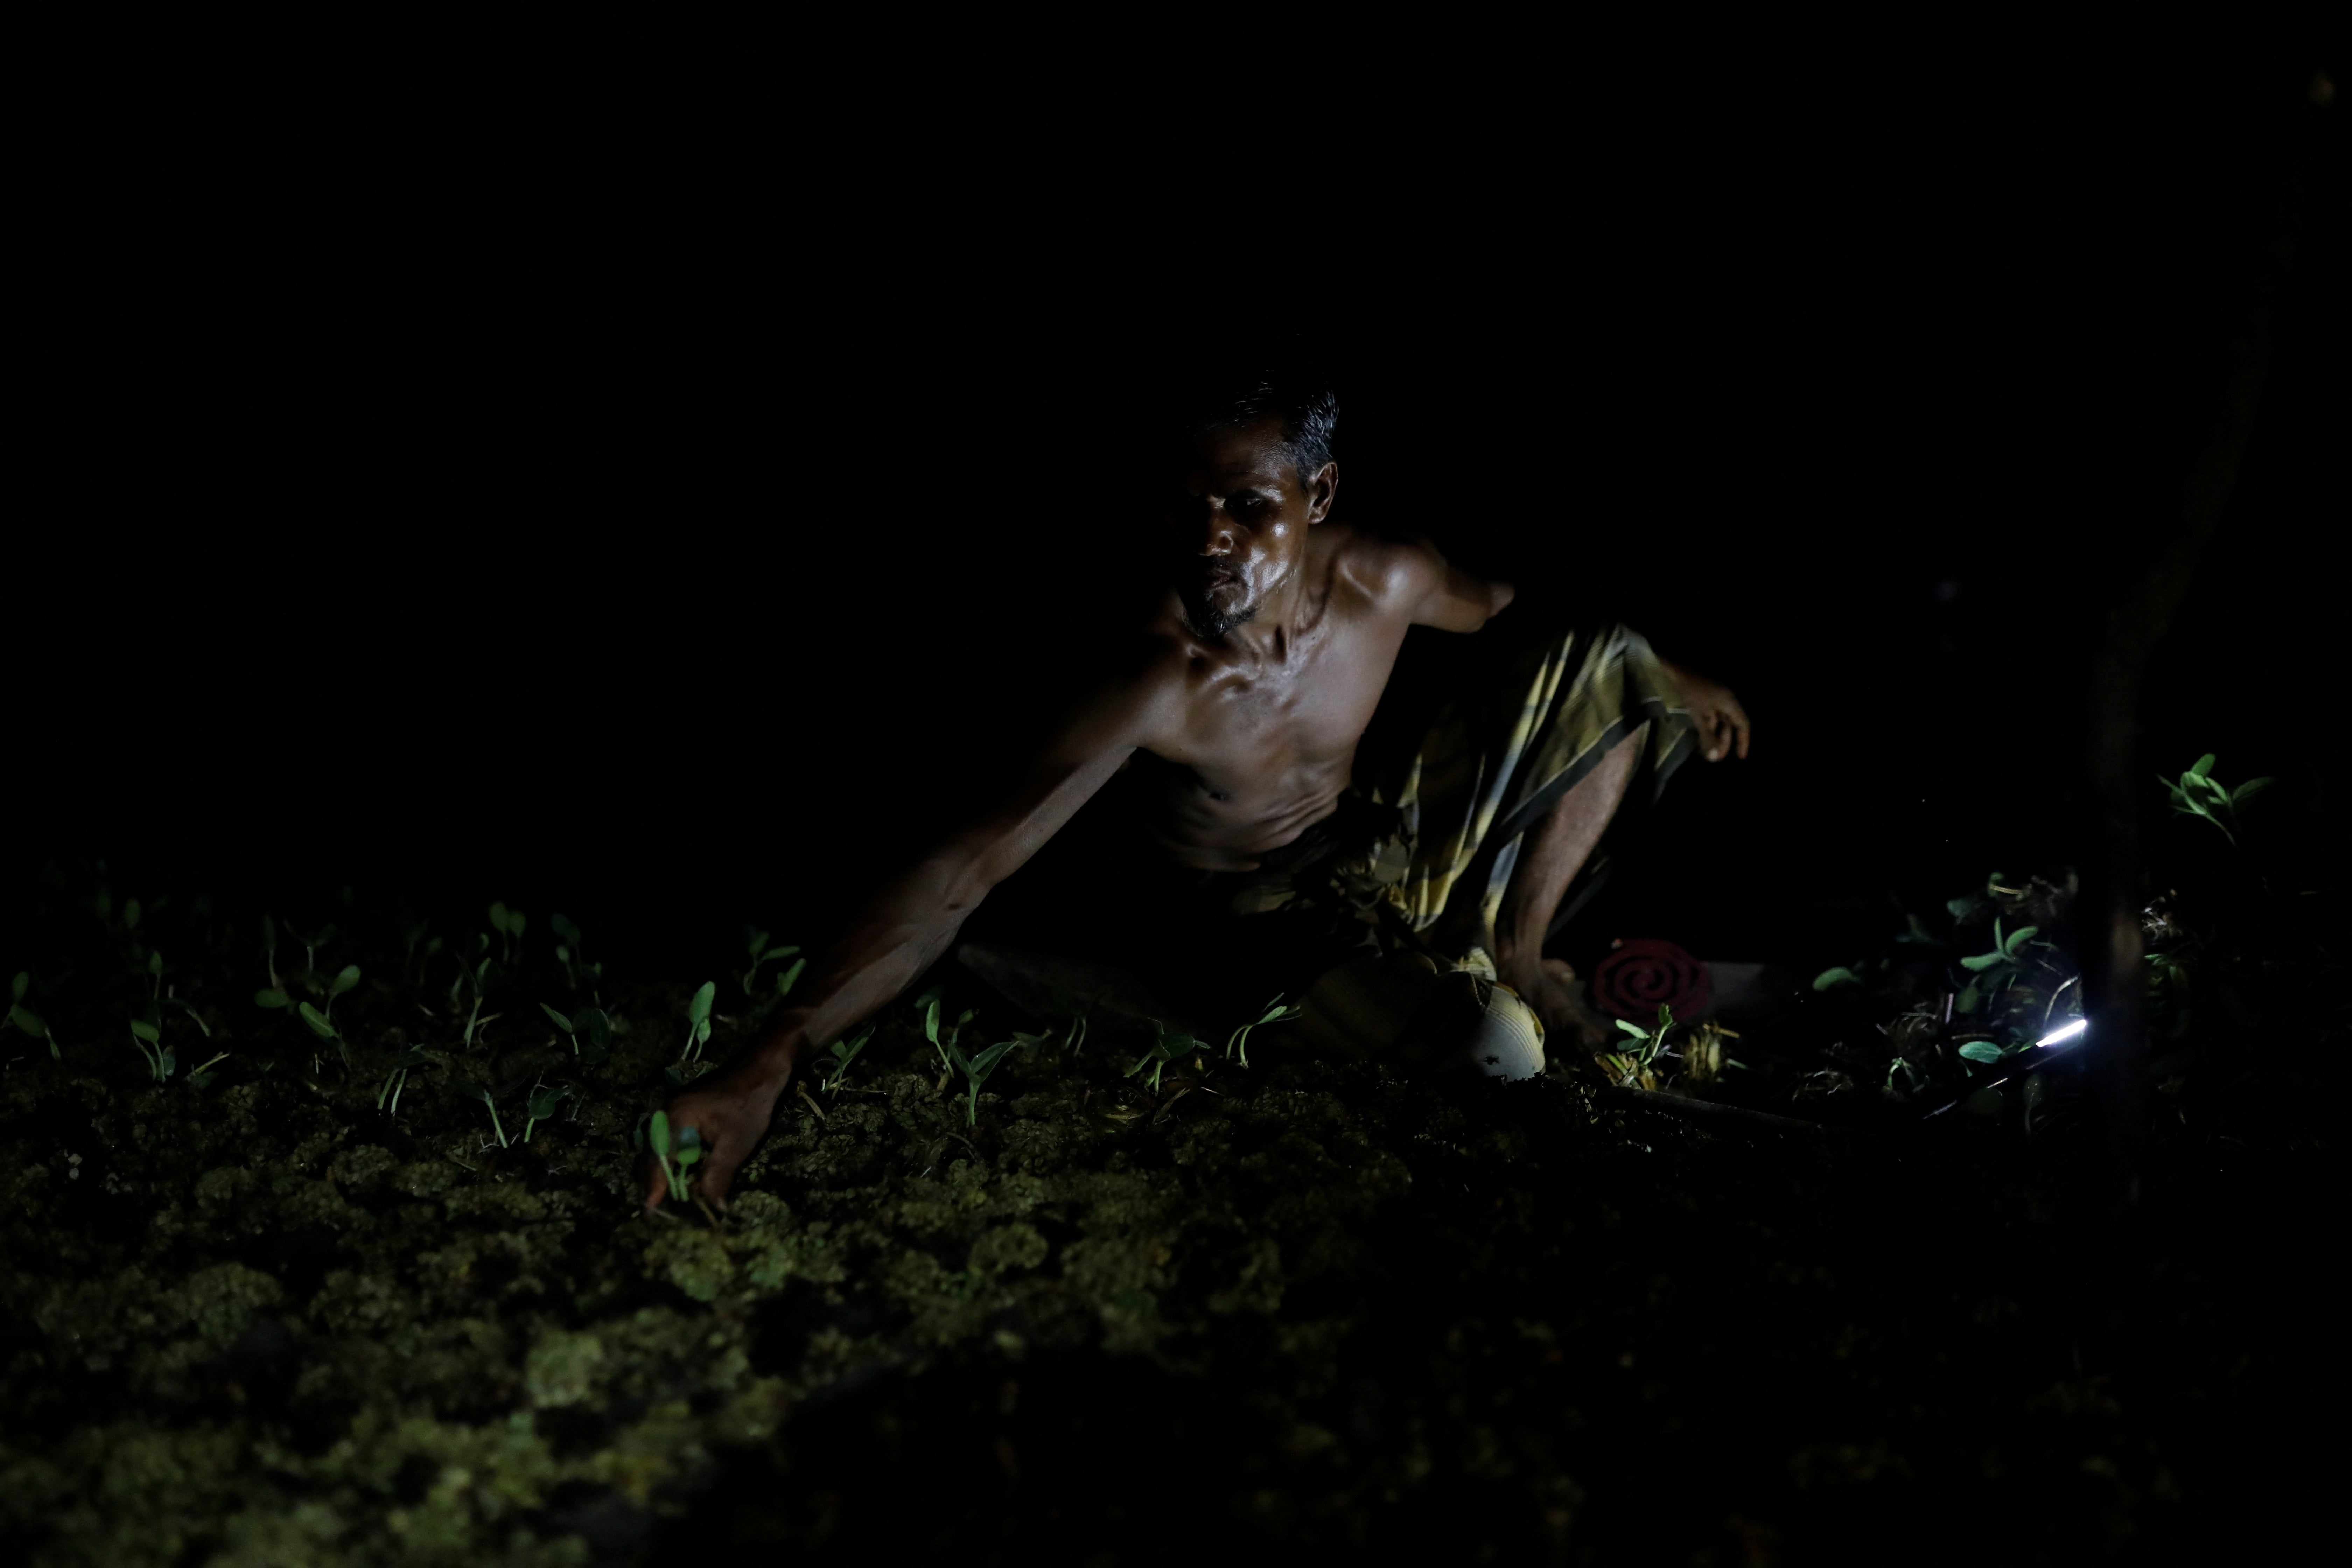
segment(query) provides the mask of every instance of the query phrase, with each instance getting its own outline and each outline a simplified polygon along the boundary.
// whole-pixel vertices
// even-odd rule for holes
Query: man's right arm
[[[734,1171],[758,1142],[803,1049],[835,1041],[907,988],[947,951],[962,924],[990,889],[1029,860],[1155,731],[1176,689],[1164,668],[1121,684],[1090,701],[1058,732],[1002,805],[950,839],[871,899],[803,990],[807,1001],[780,1016],[762,1037],[725,1068],[675,1098],[668,1110],[672,1126],[697,1128],[707,1152],[698,1189],[707,1199],[722,1200]],[[657,1206],[664,1195],[658,1168],[646,1173],[646,1206]]]

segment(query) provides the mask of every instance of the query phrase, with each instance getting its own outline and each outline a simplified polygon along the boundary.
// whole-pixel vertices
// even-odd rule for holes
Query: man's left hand
[[[1700,750],[1709,762],[1717,762],[1733,753],[1745,760],[1749,751],[1750,721],[1735,695],[1727,688],[1670,664],[1663,664],[1682,692],[1685,708],[1694,721]]]

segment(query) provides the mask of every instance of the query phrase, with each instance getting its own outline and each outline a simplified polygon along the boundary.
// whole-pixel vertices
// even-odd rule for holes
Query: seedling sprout
[[[175,1053],[162,1047],[158,1025],[147,1018],[133,1019],[129,1026],[136,1045],[148,1064],[153,1082],[162,1083],[169,1080],[175,1065]]]
[[[1238,1050],[1240,1063],[1246,1069],[1249,1065],[1246,1054],[1246,1040],[1251,1031],[1257,1027],[1287,1022],[1303,1015],[1303,1005],[1294,1005],[1285,1008],[1282,1005],[1282,994],[1278,992],[1267,1004],[1262,1016],[1235,1029],[1229,1037],[1224,1054],[1230,1060]]]
[[[829,1049],[835,1064],[820,1085],[828,1092],[837,1094],[849,1066],[871,1038],[875,1031],[871,1026],[852,1039],[836,1040]]]
[[[488,1087],[475,1080],[452,1075],[451,1083],[464,1097],[478,1099],[488,1108],[499,1147],[504,1148],[509,1146],[498,1113],[492,1090]]]
[[[520,911],[509,910],[501,900],[490,904],[488,913],[493,929],[499,934],[501,941],[501,961],[511,968],[514,953],[514,943],[520,940],[526,927],[526,918]]]
[[[2175,814],[2201,817],[2214,824],[2234,846],[2237,841],[2231,826],[2238,806],[2275,781],[2269,777],[2255,778],[2232,790],[2210,776],[2217,756],[2208,752],[2181,775],[2178,782],[2158,778],[2168,793]]]
[[[411,1048],[396,1059],[388,1072],[376,1101],[377,1110],[384,1110],[389,1098],[389,1113],[396,1116],[401,1095],[404,1091],[409,1072],[415,1068],[432,1065],[432,1058],[421,1051]]]
[[[675,1142],[667,1111],[657,1110],[652,1114],[647,1132],[648,1142],[665,1173],[669,1196],[681,1199],[690,1196],[688,1183],[691,1167],[702,1159],[704,1152],[698,1130],[689,1125],[677,1130]]]
[[[1653,1065],[1664,1049],[1665,1041],[1675,1025],[1669,1005],[1660,1004],[1655,1028],[1646,1028],[1629,1020],[1618,1019],[1617,1027],[1635,1041],[1627,1050],[1604,1058],[1621,1083],[1646,1089],[1656,1087]]]
[[[583,938],[579,928],[566,916],[558,913],[550,915],[550,927],[560,940],[554,954],[564,964],[569,981],[575,989],[579,987],[582,974],[586,976],[592,987],[600,980],[603,964],[587,963],[583,947]]]
[[[964,1075],[967,1084],[968,1125],[977,1125],[977,1098],[984,1082],[1009,1052],[1016,1048],[1033,1047],[1039,1043],[1039,1037],[1017,1033],[1013,1038],[996,1043],[969,1057],[955,1044],[952,1035],[942,1048],[955,1068]]]
[[[925,1035],[942,1062],[942,1071],[937,1087],[943,1089],[958,1068],[961,1058],[958,1047],[961,1032],[974,1017],[974,1010],[967,1009],[943,1032],[940,1024],[941,991],[935,986],[918,998],[918,1005],[923,1009]]]
[[[1148,1066],[1152,1068],[1150,1088],[1156,1095],[1160,1089],[1162,1075],[1166,1067],[1188,1056],[1206,1052],[1206,1043],[1186,1034],[1170,1030],[1162,1021],[1154,1019],[1153,1024],[1158,1035],[1155,1042],[1124,1076],[1133,1077]]]
[[[761,966],[772,961],[779,961],[800,954],[803,950],[797,945],[769,946],[770,932],[747,927],[747,948],[752,963],[741,979],[746,994],[753,994],[758,974]],[[778,978],[777,992],[779,996],[787,994],[806,965],[806,958],[799,958]]]
[[[30,972],[17,972],[12,982],[12,1000],[7,1018],[19,1031],[35,1038],[47,1040],[53,1059],[61,1059],[61,1050],[44,1021],[21,1005],[30,984]]]
[[[695,993],[688,1005],[688,1028],[683,1050],[677,1065],[681,1067],[699,1059],[711,1034],[710,1014],[716,993],[716,982],[706,981]]]
[[[602,1060],[608,1055],[611,1027],[610,1020],[601,1008],[587,1007],[568,1016],[547,1004],[541,1003],[542,1011],[570,1040],[575,1056],[593,1062]],[[589,1048],[583,1053],[578,1037],[584,1032],[589,1037]]]
[[[527,1104],[527,1119],[523,1142],[528,1142],[537,1121],[549,1118],[573,1091],[570,1086],[546,1086],[542,1084],[536,1087]]]

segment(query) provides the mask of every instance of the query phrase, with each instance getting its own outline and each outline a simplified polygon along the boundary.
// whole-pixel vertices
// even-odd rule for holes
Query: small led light
[[[2071,1039],[2082,1034],[2086,1027],[2086,1019],[2077,1018],[2036,1041],[2036,1048],[2047,1047]]]

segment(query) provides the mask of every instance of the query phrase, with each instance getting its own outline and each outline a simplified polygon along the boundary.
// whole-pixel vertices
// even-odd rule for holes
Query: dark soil
[[[2325,1110],[2244,1072],[2166,1100],[2134,1211],[2111,1212],[2080,1121],[2041,1131],[1852,1094],[1795,1099],[1831,1016],[1813,1005],[1746,1037],[1750,1102],[1824,1128],[1685,1116],[1560,1074],[1521,1085],[1428,1083],[1255,1037],[1254,1063],[1183,1063],[1155,1098],[1113,1035],[1008,1058],[970,1121],[910,1017],[894,1016],[818,1114],[793,1099],[719,1224],[684,1205],[648,1218],[632,1202],[633,1133],[679,1050],[688,986],[602,986],[621,1030],[606,1060],[578,1058],[537,1006],[585,1005],[538,926],[489,993],[488,1029],[468,1047],[448,956],[418,963],[358,909],[312,962],[281,941],[279,975],[297,998],[351,962],[366,978],[334,1007],[351,1054],[250,999],[266,973],[255,918],[60,904],[26,998],[63,1049],[18,1033],[0,1088],[8,1273],[0,1513],[9,1554],[47,1563],[636,1563],[722,1551],[752,1560],[1149,1563],[1255,1545],[1311,1559],[1422,1554],[1489,1562],[2199,1561],[2291,1533],[2321,1480],[2322,1392],[2326,1324],[2317,1287],[2339,1165]],[[175,1075],[155,1084],[128,1030],[162,985]],[[981,1006],[972,1038],[1028,1025],[950,973],[950,1007]],[[534,1079],[579,1090],[523,1143],[521,1105]],[[720,977],[719,1051],[756,1021],[737,978]],[[392,1061],[423,1048],[394,1116],[376,1104]],[[492,1083],[509,1148],[451,1079]],[[2309,1087],[2342,1029],[2323,1023],[2296,1059]],[[202,1088],[187,1069],[228,1050]]]

